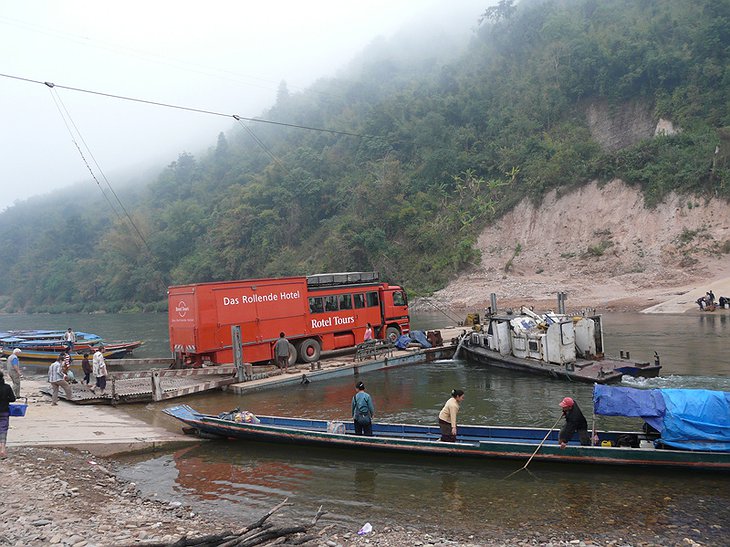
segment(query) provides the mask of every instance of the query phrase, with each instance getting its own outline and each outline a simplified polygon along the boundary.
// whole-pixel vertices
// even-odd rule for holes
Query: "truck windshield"
[[[403,306],[407,305],[407,298],[405,292],[401,291],[397,291],[393,293],[393,304],[396,306]]]

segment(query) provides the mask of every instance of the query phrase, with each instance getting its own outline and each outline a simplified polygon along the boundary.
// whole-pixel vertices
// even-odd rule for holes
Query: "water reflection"
[[[255,518],[279,500],[288,497],[294,504],[292,511],[296,516],[306,518],[324,504],[330,518],[357,529],[365,519],[382,526],[399,522],[417,522],[422,519],[437,525],[474,531],[500,527],[515,528],[528,524],[533,531],[559,524],[579,532],[611,533],[614,525],[647,527],[685,524],[700,516],[708,522],[723,525],[730,517],[730,483],[726,477],[697,474],[606,469],[601,467],[578,466],[568,470],[560,466],[536,462],[529,469],[504,480],[521,464],[514,462],[463,461],[426,456],[415,461],[407,457],[344,450],[226,442],[212,442],[130,465],[121,473],[134,481],[143,472],[150,478],[141,488],[190,503],[202,513],[221,513],[244,521]]]

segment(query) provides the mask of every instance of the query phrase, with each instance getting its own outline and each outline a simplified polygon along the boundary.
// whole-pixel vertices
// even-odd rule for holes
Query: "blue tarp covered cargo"
[[[617,416],[640,417],[661,433],[660,442],[665,445],[680,449],[730,452],[730,393],[718,391],[685,389],[659,389],[643,390],[631,388],[594,385],[594,410],[596,414]]]

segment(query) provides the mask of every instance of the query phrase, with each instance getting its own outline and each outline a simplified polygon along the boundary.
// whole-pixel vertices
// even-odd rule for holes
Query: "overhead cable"
[[[251,122],[268,124],[299,129],[363,138],[370,137],[370,135],[354,133],[345,131],[307,126],[258,118],[254,118],[246,117],[235,114],[230,114],[204,109],[184,106],[115,94],[92,90],[62,85],[51,82],[43,82],[38,80],[0,73],[0,77],[3,77],[47,86],[51,88],[56,87],[62,89],[106,97],[175,109],[212,115],[224,117],[230,117],[238,121],[243,120]]]

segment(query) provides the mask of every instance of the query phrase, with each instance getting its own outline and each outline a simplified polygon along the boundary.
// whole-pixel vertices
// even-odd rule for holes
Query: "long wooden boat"
[[[124,357],[143,344],[143,341],[133,341],[129,342],[123,342],[104,344],[104,350],[103,354],[106,359],[115,359]],[[61,351],[67,351],[65,346],[58,350],[50,351],[37,350],[21,348],[22,352],[21,356],[23,360],[34,361],[55,361]],[[90,358],[95,351],[95,348],[85,349],[77,349],[76,345],[70,355],[73,361],[81,361],[83,358],[83,353],[89,353]],[[12,353],[15,346],[6,346],[1,350],[2,355],[8,356]]]
[[[601,315],[573,317],[551,313],[539,315],[524,307],[515,315],[492,315],[487,317],[487,322],[482,331],[470,333],[461,338],[457,354],[469,361],[483,365],[543,375],[558,379],[601,384],[620,382],[623,375],[648,378],[658,376],[661,367],[657,353],[654,362],[631,360],[627,357],[611,358],[605,356]]]
[[[58,352],[63,351],[68,347],[65,338],[66,331],[59,330],[35,329],[33,330],[20,330],[0,332],[0,346],[7,347],[12,349],[17,348],[24,350]],[[103,343],[103,339],[97,334],[75,331],[76,341],[74,345],[74,349],[80,351],[91,351],[95,347]]]
[[[373,423],[373,437],[356,436],[352,423],[274,416],[254,416],[247,412],[233,411],[216,416],[201,413],[186,405],[179,405],[162,411],[188,425],[186,430],[207,438],[234,439],[257,442],[281,443],[398,452],[414,455],[439,455],[491,459],[504,459],[526,461],[534,454],[534,461],[549,462],[705,470],[730,472],[730,445],[723,445],[721,450],[711,449],[690,450],[673,447],[662,440],[661,433],[598,431],[595,446],[582,446],[574,440],[561,450],[558,440],[558,431],[541,428],[465,425],[459,426],[457,443],[441,442],[438,426],[379,423]]]

